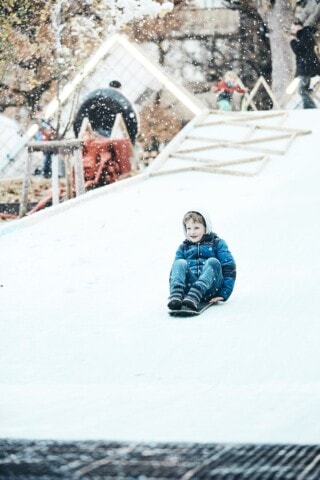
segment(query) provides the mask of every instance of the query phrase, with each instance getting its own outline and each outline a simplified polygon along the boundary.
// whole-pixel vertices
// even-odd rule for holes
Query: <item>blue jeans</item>
[[[302,99],[304,109],[317,108],[315,103],[311,97],[310,94],[310,90],[309,90],[311,78],[307,76],[300,76],[299,79],[300,79],[299,88],[299,93]]]
[[[52,153],[50,152],[45,152],[44,156],[43,171],[43,176],[46,178],[50,178],[52,174]]]
[[[232,111],[231,99],[230,101],[226,99],[222,99],[217,101],[219,109],[219,110],[224,111]]]
[[[174,262],[171,270],[169,284],[171,295],[173,292],[175,287],[183,287],[185,296],[187,294],[191,286],[195,286],[199,288],[202,294],[202,298],[206,300],[215,296],[222,284],[223,280],[221,265],[219,261],[215,258],[208,258],[206,261],[198,278],[188,267],[187,261],[183,259],[179,259]]]

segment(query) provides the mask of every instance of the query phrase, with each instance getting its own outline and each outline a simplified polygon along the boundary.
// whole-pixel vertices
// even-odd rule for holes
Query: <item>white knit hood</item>
[[[183,217],[184,218],[187,213],[191,213],[192,212],[200,214],[203,218],[205,222],[206,227],[206,231],[205,233],[207,234],[212,232],[212,225],[211,220],[209,215],[205,210],[201,209],[191,209],[193,210],[188,210]],[[185,236],[187,237],[186,227],[183,221],[183,228]]]

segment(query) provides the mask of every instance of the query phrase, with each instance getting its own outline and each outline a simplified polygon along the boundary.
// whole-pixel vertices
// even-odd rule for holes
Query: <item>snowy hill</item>
[[[320,385],[319,362],[320,310],[317,297],[320,283],[320,254],[317,243],[320,233],[318,216],[320,165],[318,152],[320,131],[319,110],[289,112],[285,127],[311,129],[313,133],[297,138],[285,155],[272,155],[258,176],[221,175],[194,171],[119,182],[116,188],[105,188],[11,224],[0,229],[1,283],[0,293],[1,311],[0,436],[14,438],[95,439],[135,441],[255,442],[320,443]],[[226,240],[237,262],[238,274],[235,290],[228,302],[215,306],[200,317],[191,319],[173,319],[167,314],[168,276],[176,248],[183,238],[181,216],[189,209],[202,207],[210,211],[215,231]]]

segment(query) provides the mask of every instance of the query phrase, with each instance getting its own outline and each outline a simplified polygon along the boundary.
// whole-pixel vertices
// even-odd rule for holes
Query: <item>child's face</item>
[[[187,237],[191,242],[196,243],[200,241],[205,233],[206,229],[204,225],[203,224],[198,222],[194,222],[193,220],[190,220],[186,222],[186,229]]]

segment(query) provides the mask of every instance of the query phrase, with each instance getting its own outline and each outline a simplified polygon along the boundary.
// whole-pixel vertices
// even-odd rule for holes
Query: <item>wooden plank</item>
[[[59,180],[59,159],[58,155],[53,155],[52,158],[52,172],[51,176],[52,196],[52,205],[57,205],[59,202],[60,195]]]
[[[196,157],[186,157],[181,155],[177,156],[175,153],[171,158],[176,158],[188,161],[192,161],[216,167],[217,166],[224,165],[222,166],[231,165],[235,165],[243,163],[250,163],[260,161],[266,158],[265,156],[259,156],[247,158],[232,160],[222,161],[220,160],[212,161],[212,159],[204,159]]]
[[[28,195],[29,191],[31,173],[31,169],[32,157],[30,152],[29,152],[27,157],[25,174],[24,176],[21,195],[19,213],[19,218],[21,218],[25,216],[27,212]]]
[[[84,141],[84,140],[86,136],[94,138],[95,136],[95,134],[93,130],[88,117],[84,117],[81,123],[81,124],[78,136],[79,140]]]
[[[248,142],[244,143],[240,142],[225,141],[221,141],[218,145],[218,143],[214,143],[215,140],[213,140],[211,149],[215,149],[220,147],[238,149],[252,151],[258,151],[264,153],[270,153],[282,155],[287,151],[283,150],[269,148],[253,147],[252,148]],[[206,137],[202,137],[202,140],[205,141],[210,142],[211,140],[210,138]],[[196,139],[191,136],[187,137],[190,139]],[[196,138],[199,139],[199,137]]]
[[[31,141],[27,143],[27,147],[29,152],[43,151],[44,152],[48,151],[59,152],[66,152],[71,151],[74,149],[80,148],[82,144],[81,140],[76,139],[74,140],[63,140],[41,141]]]
[[[254,111],[258,111],[258,109],[255,104],[251,99],[248,93],[246,88],[241,79],[240,77],[238,82],[240,87],[245,90],[245,93],[243,95],[246,100],[249,106],[250,105]]]
[[[254,134],[256,131],[256,125],[251,125],[248,127],[249,129],[243,140],[244,142],[247,139],[251,138]]]
[[[197,166],[183,167],[172,169],[170,169],[154,172],[149,176],[161,176],[171,174],[190,172],[194,171],[201,172],[213,173],[233,175],[242,176],[252,177],[257,175],[263,169],[269,158],[264,156],[258,160],[248,159],[245,161],[233,162],[221,164],[220,165],[212,164]],[[253,172],[249,172],[241,171],[233,169],[220,168],[229,165],[229,166],[255,162],[254,161],[259,162],[259,167]]]
[[[264,87],[267,92],[273,103],[273,110],[275,107],[279,110],[281,110],[281,107],[278,101],[274,95],[271,88],[270,87],[263,76],[261,76],[261,83]]]
[[[131,53],[136,62],[143,66],[159,82],[180,102],[192,113],[195,115],[199,115],[206,108],[197,100],[194,95],[189,92],[186,88],[178,84],[160,69],[158,65],[149,58],[144,55],[143,51],[138,48],[137,45],[132,42],[124,35],[118,35],[117,41],[126,49],[126,51]]]
[[[263,130],[274,131],[278,131],[280,130],[284,132],[292,133],[296,133],[300,135],[304,135],[309,134],[313,131],[309,130],[288,128],[277,125],[277,126],[262,125],[258,124],[254,124],[247,122],[243,122],[232,120],[226,120],[221,122],[204,122],[200,125],[197,125],[197,127],[206,126],[215,126],[220,124],[235,126],[239,126],[239,123],[241,123],[241,126],[250,128],[251,129]],[[284,119],[286,119],[286,115],[283,115]]]
[[[197,171],[198,172],[211,173],[229,175],[241,176],[250,177],[256,176],[262,169],[262,167],[254,172],[248,172],[236,170],[227,169],[210,167],[201,166],[195,166],[191,167],[183,167],[175,169],[171,169],[160,171],[154,172],[149,176],[160,176],[174,174]]]
[[[258,168],[253,172],[249,172],[241,171],[233,169],[216,168],[212,169],[207,169],[206,167],[202,167],[202,170],[214,173],[229,175],[243,176],[250,177],[257,176],[262,170],[265,166],[269,160],[269,157],[263,157],[263,160],[259,162],[259,168]]]
[[[216,145],[205,145],[197,147],[196,147],[179,150],[169,155],[171,156],[181,155],[189,153],[197,152],[209,150],[214,150],[216,147]]]
[[[255,172],[248,172],[236,170],[225,169],[219,168],[211,169],[207,169],[202,167],[201,170],[199,169],[196,170],[200,171],[204,171],[203,172],[219,174],[228,175],[241,176],[248,177],[252,177],[257,175],[257,173]]]
[[[83,162],[81,150],[78,150],[75,152],[74,159],[75,182],[76,196],[78,196],[84,194],[85,192],[84,174],[83,169]]]
[[[64,154],[65,173],[66,189],[66,195],[67,199],[71,199],[73,197],[72,186],[72,173],[71,158],[70,154],[66,154],[65,156]]]
[[[209,165],[197,166],[194,167],[194,170],[199,171],[206,171],[210,172],[227,174],[236,175],[249,176],[253,176],[257,175],[257,173],[261,171],[268,159],[268,157],[264,156],[259,160],[257,161],[260,167],[253,172],[249,172],[241,171],[233,169],[227,169],[218,167],[218,166],[213,167]],[[237,163],[232,164],[232,163],[229,164],[230,166],[235,165],[245,164],[248,163],[253,163],[249,160],[248,160],[244,162],[240,161]],[[221,167],[223,167],[227,166],[227,164],[221,164]]]
[[[288,151],[293,142],[296,138],[296,135],[292,135],[288,143],[287,142],[286,151],[285,153]]]
[[[241,142],[243,145],[259,143],[268,142],[272,142],[280,140],[289,139],[293,136],[287,133],[285,133],[283,134],[270,136],[254,138],[250,138],[242,141]]]
[[[120,139],[124,138],[126,139],[130,139],[130,137],[125,122],[121,113],[118,113],[116,116],[115,121],[113,125],[110,137],[110,139],[116,139],[116,138]]]
[[[270,118],[282,116],[286,114],[286,112],[282,111],[274,111],[272,110],[252,112],[234,112],[236,111],[230,112],[223,112],[214,110],[210,110],[209,114],[215,116],[223,116],[231,118],[233,118],[237,121],[241,122],[243,118],[244,119],[255,120],[260,120],[264,118]]]
[[[255,96],[258,92],[258,91],[261,86],[264,87],[264,88],[271,99],[273,103],[273,108],[278,108],[276,109],[281,110],[281,107],[279,103],[275,97],[271,89],[266,81],[263,76],[260,76],[258,80],[255,85],[251,91],[249,95],[248,101],[252,101]]]
[[[172,156],[181,158],[184,155],[190,153],[201,152],[199,151],[215,150],[219,148],[226,148],[243,149],[251,151],[257,151],[268,153],[282,154],[287,152],[294,139],[296,138],[296,134],[295,134],[288,136],[289,135],[278,136],[273,138],[274,141],[279,140],[286,138],[288,139],[288,141],[284,148],[280,150],[278,149],[265,148],[257,147],[250,148],[250,145],[266,142],[270,139],[267,137],[256,139],[243,141],[238,143],[234,142],[226,142],[214,143],[207,145],[180,150],[170,155]],[[206,139],[207,142],[211,139]]]

